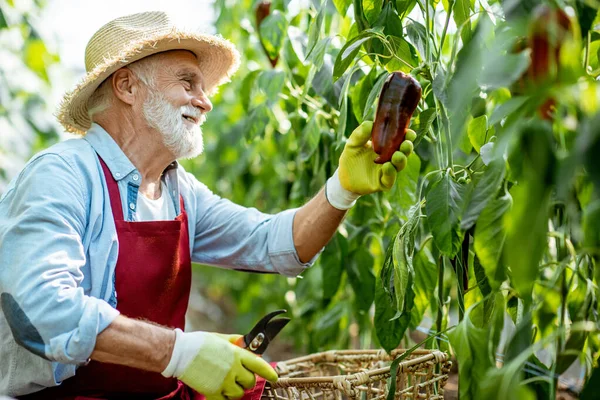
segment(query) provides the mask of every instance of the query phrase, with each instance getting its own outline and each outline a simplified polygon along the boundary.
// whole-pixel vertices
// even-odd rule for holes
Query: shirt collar
[[[96,123],[92,123],[91,127],[84,137],[104,161],[109,169],[114,179],[118,181],[124,178],[136,169],[135,167],[119,146],[103,127]],[[178,167],[177,161],[175,161],[165,168],[165,172]]]

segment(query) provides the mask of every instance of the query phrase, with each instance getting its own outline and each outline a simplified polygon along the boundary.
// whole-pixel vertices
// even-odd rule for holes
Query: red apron
[[[144,319],[169,327],[184,329],[185,317],[191,288],[191,265],[187,216],[183,200],[180,195],[181,214],[173,221],[130,222],[124,220],[118,185],[103,160],[99,157],[107,183],[119,244],[119,250],[115,273],[115,284],[117,296],[117,309],[125,316],[136,319]],[[91,361],[88,365],[78,368],[75,376],[64,381],[61,385],[43,390],[20,398],[28,400],[47,399],[75,400],[98,399],[145,399],[174,400],[203,400],[204,397],[174,378],[164,378],[161,374],[122,366]],[[259,400],[266,382],[259,378],[256,387],[246,393],[245,400]]]

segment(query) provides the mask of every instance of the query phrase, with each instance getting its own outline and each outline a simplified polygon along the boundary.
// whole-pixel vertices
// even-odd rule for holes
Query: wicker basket
[[[267,383],[261,400],[337,400],[346,399],[375,400],[386,400],[390,375],[390,364],[392,359],[404,353],[404,350],[399,349],[392,352],[392,358],[385,351],[371,350],[347,350],[318,353],[278,363],[277,368],[280,378],[277,383],[271,385]],[[451,364],[446,353],[435,350],[418,349],[398,365],[395,399],[443,399],[443,389],[447,381]]]

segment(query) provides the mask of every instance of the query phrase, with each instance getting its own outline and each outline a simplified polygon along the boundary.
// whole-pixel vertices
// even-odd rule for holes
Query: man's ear
[[[124,67],[114,72],[112,79],[112,86],[115,96],[120,100],[127,104],[132,105],[136,102],[136,98],[140,96],[140,82],[130,69]]]

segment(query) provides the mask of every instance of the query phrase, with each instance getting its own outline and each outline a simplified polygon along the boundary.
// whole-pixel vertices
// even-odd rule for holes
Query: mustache
[[[198,120],[200,125],[202,125],[206,120],[206,114],[197,108],[192,106],[181,106],[180,110],[182,114],[188,115]]]

